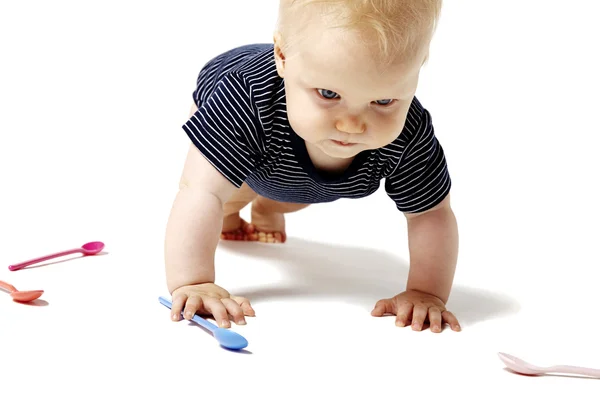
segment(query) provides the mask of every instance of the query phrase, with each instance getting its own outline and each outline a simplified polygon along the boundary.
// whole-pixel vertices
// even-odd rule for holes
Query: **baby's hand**
[[[219,326],[223,328],[230,328],[229,315],[232,316],[237,325],[241,325],[246,324],[244,316],[255,316],[255,312],[251,306],[249,300],[243,297],[231,296],[228,291],[212,283],[205,283],[203,284],[184,286],[173,291],[172,296],[172,308],[171,317],[173,321],[179,321],[182,310],[184,310],[184,318],[188,320],[192,319],[196,313],[212,315]]]
[[[377,302],[371,314],[378,317],[388,314],[392,314],[396,315],[396,325],[402,327],[406,326],[411,318],[412,322],[412,329],[419,332],[422,328],[425,320],[429,321],[432,332],[440,333],[443,323],[448,323],[453,331],[460,331],[461,329],[457,319],[451,312],[447,311],[444,302],[437,297],[426,293],[413,290],[408,290],[389,299],[382,299]]]

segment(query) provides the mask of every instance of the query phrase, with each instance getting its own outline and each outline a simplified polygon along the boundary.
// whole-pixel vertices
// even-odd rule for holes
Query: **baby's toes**
[[[268,243],[283,243],[284,241],[285,235],[280,232],[271,232],[267,233],[263,232],[258,232],[258,240],[259,242]]]
[[[239,231],[221,233],[221,239],[224,240],[231,240],[235,241],[236,240],[244,240],[244,235],[242,232],[238,230]]]
[[[241,223],[240,227],[238,229],[226,232],[222,232],[220,236],[222,240],[247,241],[257,240],[257,238],[253,238],[252,234],[254,234],[255,230],[255,226],[246,222],[242,219],[240,219]]]
[[[252,234],[256,233],[256,229],[255,225],[251,223],[247,223],[246,221],[242,220],[242,224],[241,229],[244,233],[249,235]]]
[[[230,232],[222,232],[220,236],[221,239],[224,240],[234,240],[235,234]]]
[[[284,243],[286,239],[286,236],[284,232],[276,232],[273,234],[275,241],[275,243]]]

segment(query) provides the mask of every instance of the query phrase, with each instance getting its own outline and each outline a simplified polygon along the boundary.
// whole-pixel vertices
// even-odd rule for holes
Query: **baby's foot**
[[[259,197],[252,203],[251,216],[252,220],[250,225],[258,236],[258,241],[268,243],[284,243],[286,240],[285,225],[285,219],[283,213],[274,212],[270,210],[262,204]]]
[[[238,213],[225,217],[223,221],[223,226],[221,236],[221,240],[249,241],[258,241],[259,237],[254,225],[248,223],[240,217]]]

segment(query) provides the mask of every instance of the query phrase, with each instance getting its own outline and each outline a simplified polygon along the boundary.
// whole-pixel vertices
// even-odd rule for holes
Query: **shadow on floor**
[[[371,248],[348,247],[320,242],[314,242],[290,237],[284,245],[221,241],[219,247],[225,251],[262,259],[277,260],[273,264],[278,266],[278,272],[283,275],[283,280],[275,286],[251,288],[240,291],[235,291],[235,295],[247,297],[255,304],[266,301],[290,298],[331,299],[363,307],[370,312],[378,299],[391,297],[404,290],[408,274],[408,265],[406,261],[392,254]],[[516,301],[504,295],[484,290],[465,287],[455,283],[447,307],[456,315],[463,326],[513,314],[519,311],[520,307]]]

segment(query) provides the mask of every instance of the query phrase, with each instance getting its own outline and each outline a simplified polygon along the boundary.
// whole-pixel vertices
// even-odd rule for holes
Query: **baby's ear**
[[[283,53],[283,41],[280,33],[276,31],[273,38],[274,42],[274,56],[276,64],[277,72],[282,79],[284,77],[285,61],[285,56]]]

